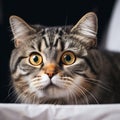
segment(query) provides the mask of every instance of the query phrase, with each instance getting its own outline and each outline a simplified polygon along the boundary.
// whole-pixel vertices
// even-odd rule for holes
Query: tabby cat
[[[109,52],[105,52],[100,50],[96,48],[97,40],[97,36],[98,22],[96,14],[92,12],[89,12],[81,18],[75,26],[66,26],[48,27],[40,25],[31,25],[27,24],[24,20],[16,16],[10,16],[10,22],[11,28],[14,38],[14,42],[15,48],[12,52],[10,62],[10,67],[12,82],[15,94],[17,97],[17,101],[22,103],[45,104],[91,104],[112,103],[116,103],[120,102],[120,54],[116,53]]]

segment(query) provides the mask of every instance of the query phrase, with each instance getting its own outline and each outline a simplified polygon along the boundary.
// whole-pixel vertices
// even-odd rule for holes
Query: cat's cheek
[[[28,85],[29,86],[27,92],[28,90],[28,94],[30,95],[34,93],[36,97],[41,98],[41,97],[45,97],[46,95],[43,90],[43,89],[49,85],[50,84],[50,80],[48,76],[44,74],[45,75],[43,75],[40,77],[33,77],[35,78],[28,77],[26,78],[26,82]]]
[[[12,74],[12,78],[15,79],[17,79],[21,77],[21,76],[25,76],[28,72],[22,70],[18,68],[15,72],[15,73]]]
[[[75,81],[74,81],[76,85],[86,93],[87,90],[90,91],[93,89],[92,83],[91,85],[88,81],[87,83],[87,81],[84,77],[80,76],[78,77],[77,77]],[[86,89],[86,90],[85,91],[85,89]]]
[[[63,79],[62,81],[59,75],[54,76],[51,80],[51,82],[56,86],[57,86],[62,89],[63,88],[65,88],[65,85]]]
[[[83,84],[85,80],[85,78],[81,76],[75,76],[73,82],[73,84],[78,85],[78,86]]]
[[[50,84],[50,80],[48,76],[49,75],[44,74],[44,75],[36,77],[30,80],[29,83],[31,89],[35,89],[33,90],[36,91],[42,90]]]
[[[50,77],[49,79],[48,75],[44,74],[45,75],[42,75],[40,82],[40,84],[42,88],[43,89],[49,85],[50,83]]]

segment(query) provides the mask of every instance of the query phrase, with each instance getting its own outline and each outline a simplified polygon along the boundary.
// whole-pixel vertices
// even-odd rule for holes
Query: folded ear
[[[97,17],[95,13],[91,12],[88,13],[81,18],[78,22],[71,30],[72,33],[76,34],[78,38],[80,38],[81,41],[81,36],[85,37],[87,39],[82,39],[82,42],[86,43],[89,47],[94,47],[92,46],[96,45],[96,41],[97,43],[96,39],[97,35],[98,23]]]
[[[27,37],[30,32],[35,32],[35,29],[34,29],[30,26],[22,19],[20,17],[16,16],[12,15],[14,16],[11,16],[9,20],[10,22],[11,29],[14,36],[15,46],[18,47],[21,43],[25,41]]]

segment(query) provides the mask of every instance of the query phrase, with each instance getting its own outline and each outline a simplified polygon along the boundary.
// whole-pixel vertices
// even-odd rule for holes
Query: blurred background
[[[98,17],[99,21],[98,40],[98,46],[100,46],[102,42],[104,34],[106,33],[106,30],[109,24],[110,20],[116,0],[66,0],[0,0],[0,54],[1,52],[0,59],[0,103],[8,103],[13,102],[12,97],[9,97],[11,93],[10,86],[10,81],[9,64],[10,54],[14,46],[12,40],[11,42],[12,34],[10,30],[9,19],[10,15],[16,15],[22,18],[27,22],[31,24],[40,24],[49,26],[62,25],[76,24],[79,19],[86,13],[92,11],[96,13]]]

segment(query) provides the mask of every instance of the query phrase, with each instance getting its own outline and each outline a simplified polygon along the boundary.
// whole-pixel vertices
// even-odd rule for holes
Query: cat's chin
[[[57,86],[53,84],[49,84],[46,88],[45,86],[44,92],[45,96],[49,98],[58,98],[66,96],[65,95],[65,93],[63,89],[58,86]]]
[[[57,99],[58,98],[62,98],[66,97],[67,94],[65,89],[59,87],[55,85],[51,85],[47,86],[44,90],[44,93],[45,97],[52,99],[52,98]]]
[[[52,84],[50,84],[43,89],[45,90],[54,89],[58,89],[59,87],[51,83]]]

